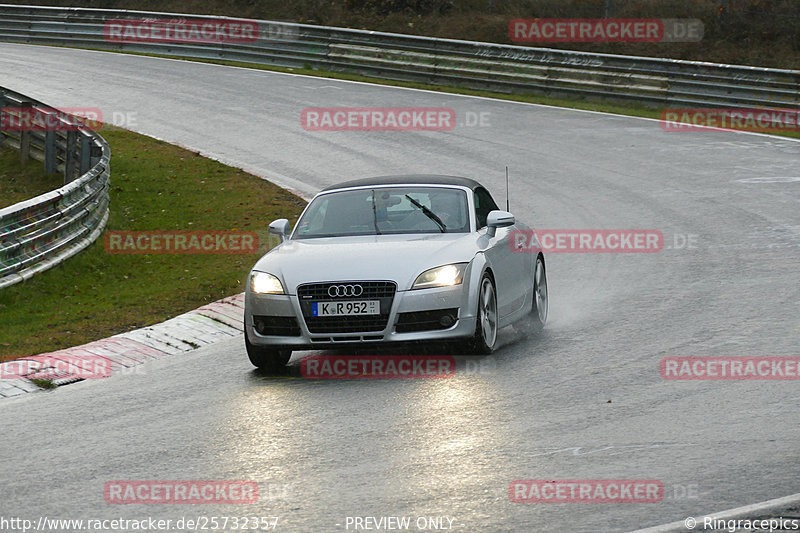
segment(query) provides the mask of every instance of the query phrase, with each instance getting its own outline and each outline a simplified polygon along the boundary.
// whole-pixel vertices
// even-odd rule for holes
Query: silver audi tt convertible
[[[512,324],[524,330],[540,330],[546,322],[548,307],[545,261],[540,249],[517,243],[516,234],[530,234],[530,228],[518,222],[511,213],[499,210],[488,190],[472,179],[435,175],[407,175],[370,178],[343,183],[323,189],[310,201],[292,230],[287,218],[271,222],[268,233],[280,236],[282,242],[259,259],[247,278],[245,308],[245,342],[249,359],[256,367],[277,371],[289,361],[292,351],[351,347],[355,345],[442,341],[458,343],[471,354],[490,354],[495,348],[498,330]]]

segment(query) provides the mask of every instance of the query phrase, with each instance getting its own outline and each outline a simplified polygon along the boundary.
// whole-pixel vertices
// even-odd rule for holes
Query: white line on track
[[[589,110],[536,103],[518,101],[475,95],[469,95],[446,91],[440,91],[384,84],[376,82],[368,82],[352,80],[345,80],[332,77],[293,73],[248,67],[218,64],[195,60],[159,57],[153,56],[143,56],[136,54],[121,54],[117,52],[85,49],[81,48],[70,48],[77,50],[102,54],[116,54],[122,57],[144,57],[155,60],[176,61],[238,69],[242,69],[272,74],[299,77],[317,80],[323,79],[338,83],[349,83],[361,85],[380,86],[396,89],[415,91],[439,95],[486,100],[553,109],[603,115],[613,117],[660,122],[660,119],[621,114],[602,111]],[[777,136],[765,133],[736,130],[723,130],[719,128],[699,125],[694,127],[705,129],[739,133],[743,134],[769,137],[776,140],[784,140],[794,142],[800,142],[800,138]],[[4,45],[35,46],[48,46],[46,45],[33,45],[17,43],[0,43]]]

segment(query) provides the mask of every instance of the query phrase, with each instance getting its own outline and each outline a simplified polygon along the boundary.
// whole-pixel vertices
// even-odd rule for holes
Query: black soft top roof
[[[413,184],[428,185],[454,185],[467,187],[473,190],[483,185],[472,179],[456,176],[415,174],[417,175],[400,175],[382,176],[353,180],[329,186],[320,192],[352,187],[360,187],[374,185]]]

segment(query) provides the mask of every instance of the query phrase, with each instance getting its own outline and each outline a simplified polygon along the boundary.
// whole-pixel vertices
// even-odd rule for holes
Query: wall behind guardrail
[[[0,209],[0,288],[15,284],[58,264],[85,248],[98,238],[106,224],[109,214],[110,149],[104,139],[78,119],[16,92],[0,87],[0,145],[18,149],[23,160],[30,158],[43,162],[46,173],[63,173],[65,186],[31,199]]]
[[[110,42],[104,35],[104,24],[110,20],[127,19],[158,21],[185,19],[212,21],[233,19],[195,15],[96,9],[0,5],[0,40],[5,41],[163,54],[195,58],[227,60],[290,67],[307,67],[390,79],[509,92],[535,92],[547,94],[612,98],[662,105],[729,107],[795,107],[800,104],[800,71],[581,52],[484,43],[267,21],[255,21],[259,26],[258,38],[251,42],[204,43],[194,42]]]

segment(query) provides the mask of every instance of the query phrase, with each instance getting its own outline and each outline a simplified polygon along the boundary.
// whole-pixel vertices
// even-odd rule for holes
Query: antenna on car
[[[510,213],[509,200],[509,177],[508,166],[505,166],[506,189],[506,194],[507,200],[506,211]]]

